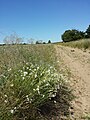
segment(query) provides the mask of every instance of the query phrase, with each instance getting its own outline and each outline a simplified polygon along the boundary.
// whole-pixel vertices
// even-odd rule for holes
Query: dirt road
[[[75,115],[77,119],[75,120],[81,120],[81,116],[87,116],[85,115],[90,114],[90,51],[85,51],[75,48],[75,49],[68,47],[61,46],[59,45],[55,45],[56,52],[59,63],[60,63],[61,69],[67,67],[71,74],[69,77],[71,86],[72,86],[73,89],[74,87],[74,93],[76,97],[77,98],[73,101],[72,105],[73,103],[74,109],[74,117]],[[59,62],[62,61],[62,64]]]

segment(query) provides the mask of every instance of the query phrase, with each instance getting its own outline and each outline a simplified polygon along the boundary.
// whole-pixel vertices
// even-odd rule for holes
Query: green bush
[[[48,65],[48,66],[34,64],[30,63],[26,63],[23,67],[20,67],[20,68],[13,71],[13,74],[11,69],[8,70],[8,75],[2,75],[3,82],[2,83],[0,86],[0,120],[32,120],[37,119],[38,115],[37,112],[41,106],[48,102],[51,98],[55,98],[58,90],[63,83],[63,79],[62,79],[61,75],[58,75],[56,69],[53,67]],[[55,103],[57,102],[55,101],[54,101]]]
[[[73,29],[71,30],[67,30],[63,33],[61,37],[62,37],[63,42],[65,42],[76,41],[76,40],[84,38],[84,32]]]

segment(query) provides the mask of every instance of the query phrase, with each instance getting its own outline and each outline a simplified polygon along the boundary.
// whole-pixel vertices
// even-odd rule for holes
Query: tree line
[[[64,42],[68,42],[77,40],[85,38],[90,38],[90,25],[89,25],[85,32],[74,29],[70,30],[66,30],[61,36],[61,37],[63,41]]]
[[[11,45],[22,44],[26,45],[27,44],[50,44],[51,42],[51,40],[48,40],[48,42],[44,42],[43,40],[36,40],[33,38],[31,38],[27,39],[27,42],[24,42],[24,38],[20,37],[19,36],[18,34],[14,33],[11,34],[7,36],[3,39],[4,45],[8,45],[7,44]],[[26,41],[26,40],[25,39],[25,41]]]

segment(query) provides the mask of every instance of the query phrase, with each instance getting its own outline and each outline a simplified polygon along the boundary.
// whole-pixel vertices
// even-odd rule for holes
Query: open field
[[[89,120],[90,118],[90,63],[90,51],[89,49],[85,51],[81,50],[77,48],[73,48],[65,46],[53,44],[49,44],[44,45],[40,44],[41,45],[14,45],[0,46],[0,120]]]

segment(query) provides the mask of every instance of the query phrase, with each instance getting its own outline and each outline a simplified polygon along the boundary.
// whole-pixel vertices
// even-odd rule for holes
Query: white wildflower
[[[39,87],[38,85],[37,88],[38,89],[36,89],[38,93],[39,94],[40,94]]]
[[[7,70],[10,71],[11,71],[11,67],[10,69]]]
[[[15,85],[13,84],[9,85],[12,87]]]
[[[34,72],[30,72],[29,75],[32,75],[33,73]]]
[[[50,70],[51,69],[54,67],[50,66]]]
[[[46,72],[50,74],[50,69]]]
[[[10,111],[13,115],[14,111],[12,108]]]
[[[18,108],[14,107],[14,111],[15,110]]]
[[[42,72],[40,75],[42,76]]]
[[[23,80],[26,78],[22,77]]]
[[[5,100],[4,102],[7,103],[9,101]]]
[[[36,91],[34,88],[33,91]]]
[[[27,101],[29,101],[29,98],[27,96]]]
[[[55,94],[54,94],[50,97],[55,97],[57,95]]]
[[[6,93],[4,96],[7,97]]]
[[[40,91],[38,89],[38,93],[40,96]]]
[[[57,89],[60,89],[60,85],[57,85]]]
[[[26,98],[28,98],[28,95],[26,95]]]
[[[53,102],[56,103],[56,101]]]
[[[24,77],[25,76],[29,73],[25,71],[24,73]]]
[[[32,103],[32,99],[30,99],[30,103]]]
[[[27,101],[29,101],[29,96],[27,94],[26,97]]]
[[[54,77],[57,77],[59,75],[56,73],[54,73]]]
[[[5,78],[5,76],[3,74],[2,76]]]
[[[28,63],[25,64],[28,65]]]
[[[51,97],[48,99],[51,100]]]
[[[29,69],[29,67],[26,68]]]
[[[37,71],[39,68],[40,67],[37,67]]]
[[[38,86],[36,90],[39,91],[39,87]]]
[[[46,85],[47,86],[49,86],[48,82]]]
[[[42,81],[45,82],[45,80]]]
[[[46,95],[41,96],[44,98],[45,96]]]
[[[35,74],[35,79],[37,76],[37,74]]]
[[[36,71],[36,69],[33,70]]]

